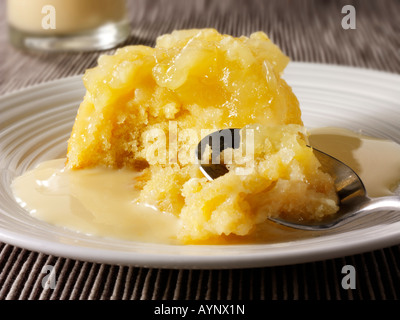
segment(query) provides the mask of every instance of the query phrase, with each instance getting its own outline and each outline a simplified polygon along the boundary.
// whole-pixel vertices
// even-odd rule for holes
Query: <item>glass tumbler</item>
[[[7,0],[7,14],[10,42],[15,46],[21,48],[45,51],[84,51],[105,50],[115,47],[126,40],[130,33],[130,29],[125,0]]]

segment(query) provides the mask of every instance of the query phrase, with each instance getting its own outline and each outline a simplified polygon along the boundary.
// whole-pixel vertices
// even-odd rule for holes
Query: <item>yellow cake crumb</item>
[[[303,126],[298,100],[281,75],[290,60],[262,31],[238,38],[221,34],[213,29],[192,29],[176,31],[159,37],[154,48],[143,46],[128,46],[120,49],[113,55],[99,57],[98,66],[85,72],[84,81],[87,92],[80,106],[68,145],[67,168],[80,169],[97,166],[133,168],[144,172],[136,187],[141,190],[139,200],[181,217],[182,228],[178,237],[187,242],[200,240],[221,235],[248,235],[255,225],[263,222],[270,216],[282,215],[318,219],[338,211],[332,178],[320,170],[318,161],[307,146],[307,134]],[[252,159],[239,162],[244,150],[236,150],[236,162],[229,166],[229,173],[211,182],[202,175],[195,160],[194,150],[201,138],[216,129],[245,128],[254,130],[255,147]]]

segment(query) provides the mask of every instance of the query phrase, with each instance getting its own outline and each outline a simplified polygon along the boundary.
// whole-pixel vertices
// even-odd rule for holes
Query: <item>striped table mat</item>
[[[400,295],[400,247],[396,246],[347,257],[295,265],[260,268],[225,270],[176,270],[132,267],[84,262],[34,252],[5,243],[0,243],[0,299],[55,299],[83,299],[124,299],[145,300],[158,299],[225,300],[234,299],[301,300],[305,299],[336,300],[397,299]],[[132,28],[131,36],[124,44],[136,44],[153,45],[157,36],[175,29],[213,27],[222,32],[237,36],[261,30],[266,32],[293,61],[302,61],[353,66],[400,73],[400,4],[399,0],[368,1],[298,0],[260,1],[232,1],[136,0],[128,2]],[[25,53],[13,48],[8,44],[5,1],[0,1],[0,95],[42,82],[83,73],[86,68],[95,66],[100,52],[67,54]],[[357,285],[355,290],[341,288],[342,268],[346,265],[353,265],[357,271]],[[341,23],[343,16],[342,7],[351,4],[356,10],[356,30],[343,30]],[[46,265],[54,265],[57,271],[57,286],[53,289],[45,289],[42,285],[43,274],[41,269]]]

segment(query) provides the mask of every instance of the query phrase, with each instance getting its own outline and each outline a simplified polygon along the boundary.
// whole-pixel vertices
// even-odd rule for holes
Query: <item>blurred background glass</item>
[[[17,47],[29,49],[52,51],[81,51],[106,50],[114,47],[126,40],[130,33],[130,25],[128,20],[125,0],[7,0],[7,13],[9,33],[9,37],[12,44]]]

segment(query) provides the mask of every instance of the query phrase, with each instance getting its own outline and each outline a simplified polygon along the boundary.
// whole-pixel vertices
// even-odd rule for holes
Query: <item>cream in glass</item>
[[[129,22],[126,16],[126,7],[125,0],[7,0],[7,14],[9,27],[10,41],[18,47],[52,51],[75,51],[102,50],[114,47],[126,40],[130,32]]]

